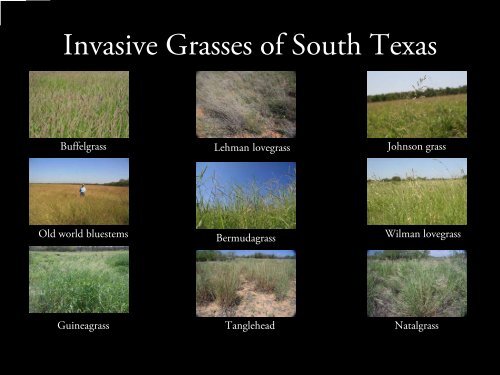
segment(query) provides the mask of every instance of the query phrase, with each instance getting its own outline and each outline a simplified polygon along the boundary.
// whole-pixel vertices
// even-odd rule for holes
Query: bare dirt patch
[[[263,293],[256,290],[255,283],[244,280],[242,286],[238,292],[240,299],[238,304],[229,309],[223,309],[215,302],[203,306],[197,305],[196,310],[197,316],[204,317],[224,317],[228,316],[237,317],[291,317],[295,315],[296,311],[296,283],[293,281],[285,300],[277,301],[274,294]]]

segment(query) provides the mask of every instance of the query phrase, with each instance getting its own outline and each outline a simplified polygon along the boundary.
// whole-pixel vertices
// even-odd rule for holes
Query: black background
[[[490,240],[495,223],[485,217],[495,212],[490,203],[495,190],[485,182],[493,169],[492,100],[488,92],[488,59],[484,52],[487,41],[479,29],[443,31],[437,27],[415,30],[402,23],[358,27],[348,24],[315,22],[316,28],[278,22],[266,30],[264,18],[229,22],[207,16],[200,20],[137,5],[133,8],[95,6],[56,2],[2,3],[0,34],[2,154],[4,180],[2,187],[5,214],[2,281],[9,306],[2,311],[11,323],[6,329],[8,334],[34,337],[73,336],[145,337],[168,334],[170,338],[237,336],[272,336],[287,340],[301,337],[378,338],[397,336],[438,336],[452,339],[476,334],[492,312],[493,270],[495,251]],[[382,237],[382,227],[366,227],[366,157],[385,157],[386,142],[366,139],[366,70],[468,70],[468,139],[421,142],[448,144],[448,151],[430,154],[394,153],[389,156],[444,157],[468,157],[468,226],[460,228],[465,238],[461,240],[396,241]],[[297,315],[293,318],[275,319],[277,330],[244,332],[225,330],[224,319],[195,317],[195,250],[231,248],[215,243],[215,231],[195,231],[195,161],[297,161],[297,229],[293,231],[227,231],[222,234],[244,233],[276,235],[278,244],[254,246],[236,245],[232,248],[257,248],[297,249]],[[81,240],[73,245],[130,244],[130,314],[80,315],[28,314],[28,246],[57,243],[38,239],[37,228],[28,226],[28,157],[130,157],[130,225],[119,229],[129,231],[128,240],[112,241]],[[213,153],[213,140],[195,138],[195,75],[197,70],[293,70],[297,72],[297,138],[292,140],[256,140],[256,144],[291,144],[293,152],[270,155],[247,153]],[[59,140],[28,139],[28,74],[29,70],[130,70],[130,139],[87,140],[89,144],[108,144],[108,151],[83,154],[59,151]],[[468,253],[469,315],[462,319],[417,319],[440,324],[438,331],[394,331],[394,319],[366,318],[366,249],[467,249]],[[360,42],[363,56],[292,56],[285,47],[285,56],[261,56],[257,46],[264,40],[273,41],[283,30],[290,36],[301,31],[311,40],[337,41],[349,32]],[[129,57],[64,56],[64,33],[72,33],[75,40],[97,41],[122,40],[128,33],[136,40],[159,42],[159,54]],[[177,32],[186,33],[191,41],[253,41],[254,56],[170,56],[163,50],[166,37]],[[391,33],[392,41],[437,41],[437,56],[373,56],[375,43],[368,39],[369,33]],[[58,320],[79,323],[110,323],[110,331],[58,331]],[[456,232],[456,227],[447,226],[443,229]]]

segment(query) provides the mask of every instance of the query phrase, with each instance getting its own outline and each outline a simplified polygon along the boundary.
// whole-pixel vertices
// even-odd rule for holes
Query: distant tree
[[[397,176],[393,176],[391,179],[391,181],[401,181],[401,177]]]
[[[129,179],[121,179],[117,182],[112,182],[103,184],[103,185],[108,186],[129,186]]]
[[[219,251],[213,250],[198,250],[196,253],[196,261],[200,262],[213,261],[219,261],[226,260],[226,256]]]
[[[403,256],[403,254],[401,250],[384,250],[381,255],[381,258],[392,260],[401,259]]]
[[[390,260],[405,259],[424,259],[430,256],[430,250],[385,250],[381,252],[374,255],[377,259],[386,259]]]

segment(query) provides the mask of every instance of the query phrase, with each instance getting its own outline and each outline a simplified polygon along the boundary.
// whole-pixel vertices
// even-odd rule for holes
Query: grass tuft
[[[197,104],[196,117],[196,126],[198,138],[246,138],[250,137],[261,138],[295,138],[296,108],[296,79],[295,72],[281,71],[202,71],[197,73],[196,82],[196,100]]]
[[[228,312],[239,304],[240,298],[237,291],[241,288],[243,281],[255,283],[255,290],[266,293],[274,294],[277,301],[284,300],[288,294],[292,281],[294,281],[296,276],[295,265],[295,260],[269,259],[237,259],[239,260],[208,262],[196,262],[196,300],[198,304],[203,305],[214,301],[220,306]]]
[[[390,317],[457,317],[464,316],[467,311],[467,261],[463,258],[453,259],[391,260],[368,260],[367,289],[367,310],[368,316]]]

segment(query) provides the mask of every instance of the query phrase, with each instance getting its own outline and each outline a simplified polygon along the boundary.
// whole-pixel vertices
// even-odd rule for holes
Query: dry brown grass
[[[129,187],[124,187],[92,185],[87,185],[87,192],[85,197],[79,197],[79,185],[75,184],[30,184],[29,191],[29,225],[98,225],[103,224],[112,225],[129,224]]]
[[[295,138],[296,128],[296,76],[294,71],[199,71],[196,77],[196,128],[197,136],[201,138]]]

